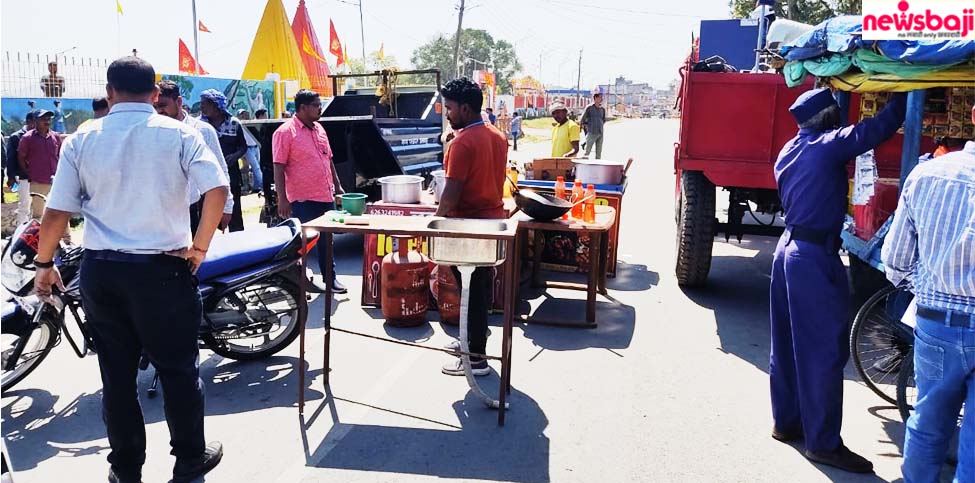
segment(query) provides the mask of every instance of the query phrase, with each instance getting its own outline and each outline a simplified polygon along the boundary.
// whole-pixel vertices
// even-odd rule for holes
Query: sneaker
[[[866,473],[873,473],[873,466],[871,462],[848,449],[845,445],[841,445],[839,448],[831,452],[823,452],[805,451],[806,458],[814,462],[834,467],[848,472],[865,474]]]
[[[444,345],[443,348],[450,351],[457,353],[458,354],[453,354],[457,357],[460,357],[461,345],[459,339],[453,339],[452,341]]]
[[[206,447],[203,455],[195,459],[189,460],[177,460],[174,469],[173,478],[170,483],[188,483],[206,474],[218,465],[222,459],[223,453],[222,444],[218,442],[211,442]]]
[[[458,357],[458,358],[446,364],[442,367],[442,372],[447,375],[458,376],[464,376],[465,374],[462,359]],[[475,376],[485,376],[490,374],[491,370],[486,360],[471,360],[472,374]]]

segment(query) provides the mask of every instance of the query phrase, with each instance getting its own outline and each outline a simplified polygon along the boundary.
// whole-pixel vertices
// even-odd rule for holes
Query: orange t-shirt
[[[444,161],[446,177],[464,184],[461,198],[457,206],[448,216],[458,218],[498,219],[505,217],[502,200],[508,145],[504,135],[493,125],[481,125],[470,126],[460,131],[449,145]]]

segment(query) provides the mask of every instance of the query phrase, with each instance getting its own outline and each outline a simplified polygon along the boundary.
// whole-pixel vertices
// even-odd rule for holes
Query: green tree
[[[505,92],[511,91],[511,80],[522,67],[514,47],[510,42],[501,39],[495,40],[487,31],[478,29],[464,29],[461,33],[459,64],[460,75],[470,77],[475,70],[488,70],[495,73],[498,86]],[[454,79],[457,75],[459,67],[453,64],[453,54],[454,36],[440,35],[414,50],[411,56],[411,63],[418,69],[439,68],[445,80]]]
[[[776,2],[774,9],[777,18],[786,18],[800,22],[814,25],[834,16],[847,13],[860,13],[860,0],[789,0],[785,2]],[[757,2],[753,0],[731,0],[729,4],[732,15],[736,18],[746,18],[754,9]]]

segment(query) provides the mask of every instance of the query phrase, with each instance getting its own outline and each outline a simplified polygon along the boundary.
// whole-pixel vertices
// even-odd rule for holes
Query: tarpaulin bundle
[[[903,91],[942,85],[939,81],[947,81],[951,86],[961,81],[963,86],[975,85],[975,40],[930,41],[926,40],[863,40],[861,16],[839,16],[825,21],[781,48],[780,54],[788,60],[784,68],[785,80],[790,87],[800,85],[808,73],[819,77],[840,78],[831,84],[843,90],[870,91],[892,90]],[[899,86],[891,90],[893,84]]]

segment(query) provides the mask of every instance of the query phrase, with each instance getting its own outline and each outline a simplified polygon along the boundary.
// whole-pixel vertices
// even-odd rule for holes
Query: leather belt
[[[786,229],[789,232],[790,240],[798,240],[823,246],[829,249],[834,249],[838,250],[842,244],[839,233],[828,230],[811,229],[795,225],[788,225]]]
[[[116,262],[133,263],[146,263],[167,262],[184,261],[181,258],[161,253],[153,254],[147,254],[129,253],[111,250],[86,250],[82,256],[87,259]]]
[[[968,328],[975,328],[975,314],[970,314],[959,312],[932,308],[928,307],[918,306],[917,311],[918,316],[938,322],[943,322],[950,326]]]

